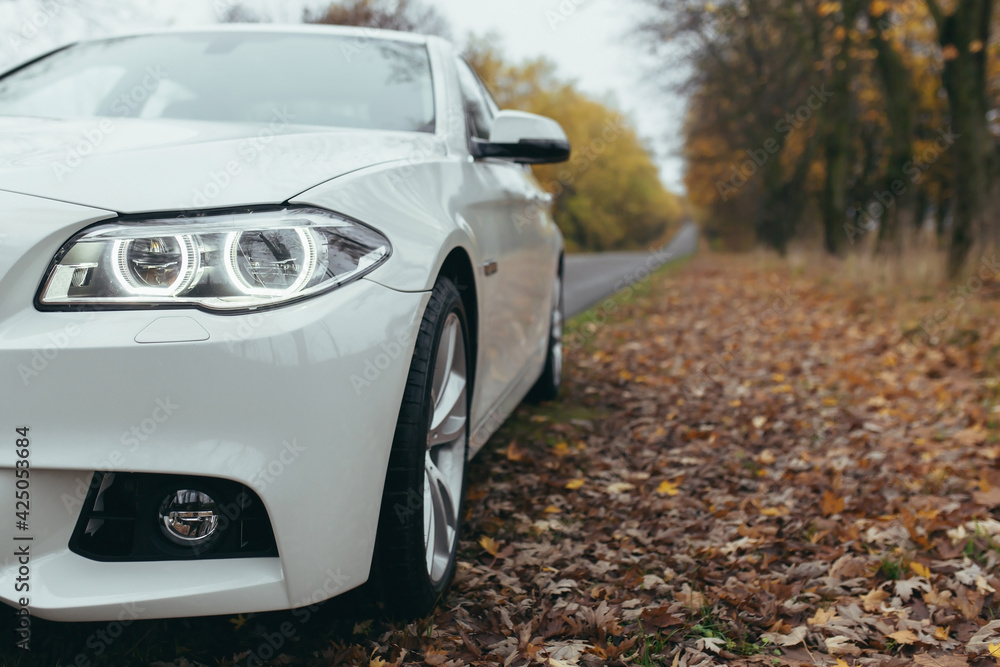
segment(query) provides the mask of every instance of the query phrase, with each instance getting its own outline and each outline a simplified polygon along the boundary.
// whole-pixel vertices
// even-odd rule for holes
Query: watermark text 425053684
[[[17,618],[16,631],[16,645],[19,650],[30,651],[31,630],[30,601],[29,595],[31,583],[30,550],[32,538],[28,533],[30,525],[30,449],[29,426],[20,426],[15,429],[14,448],[15,446],[14,520],[13,524],[16,529],[13,539],[13,547],[16,559],[17,570],[13,583],[16,602],[15,614]]]

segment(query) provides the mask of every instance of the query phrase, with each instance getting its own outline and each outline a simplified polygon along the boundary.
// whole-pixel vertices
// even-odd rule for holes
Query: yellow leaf
[[[383,660],[379,658],[372,658],[369,663],[369,667],[387,667],[388,663]]]
[[[566,456],[569,452],[569,447],[568,443],[564,442],[559,442],[554,446],[553,451],[557,456],[561,457]]]
[[[657,493],[661,495],[674,496],[678,495],[680,492],[678,485],[664,479],[659,485],[656,490]]]
[[[553,505],[550,505],[545,508],[544,512],[552,514],[561,513],[561,509]]]
[[[778,517],[787,515],[789,512],[787,508],[781,507],[774,507],[770,508],[765,508],[761,510],[761,514],[765,516]]]
[[[247,619],[241,614],[234,618],[228,620],[234,625],[234,630],[237,631],[241,629],[247,623]]]
[[[483,536],[479,541],[480,546],[493,557],[497,557],[499,550],[499,544],[493,539],[488,536]]]
[[[779,373],[774,373],[771,377],[774,382],[778,383],[782,383],[785,381],[785,377],[783,374]]]
[[[989,655],[996,658],[1000,657],[1000,644],[993,644],[992,642],[988,645],[989,651]]]
[[[918,562],[914,561],[909,564],[909,567],[917,576],[930,579],[931,573],[928,567]]]
[[[570,480],[570,481],[566,483],[565,488],[569,490],[576,490],[582,488],[585,480],[581,478]]]
[[[834,407],[838,405],[838,402],[835,398],[829,397],[823,399],[822,404],[827,407]]]
[[[848,663],[847,663],[842,659],[841,658],[837,658],[837,660],[836,667],[849,667]]]
[[[790,384],[783,384],[782,385],[772,388],[772,393],[791,393],[793,390]]]

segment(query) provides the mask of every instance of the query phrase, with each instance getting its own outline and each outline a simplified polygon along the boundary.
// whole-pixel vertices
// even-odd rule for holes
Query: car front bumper
[[[388,456],[417,331],[429,294],[399,292],[364,279],[305,302],[253,315],[214,315],[194,310],[79,312],[38,312],[26,287],[39,282],[44,264],[65,235],[40,240],[41,260],[27,262],[0,276],[0,559],[0,601],[16,606],[24,596],[33,615],[51,620],[82,621],[207,615],[293,608],[330,598],[366,582],[369,575]],[[279,557],[143,562],[98,562],[73,553],[68,546],[94,472],[98,470],[207,476],[237,481],[255,490],[271,520]],[[15,502],[16,428],[29,427],[30,505],[27,530],[18,529]],[[28,590],[18,589],[19,567],[14,545],[30,544]]]

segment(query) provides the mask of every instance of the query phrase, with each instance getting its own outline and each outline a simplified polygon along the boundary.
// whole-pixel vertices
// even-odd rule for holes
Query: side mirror
[[[504,110],[499,112],[494,120],[489,142],[476,138],[473,143],[474,157],[501,159],[523,164],[543,164],[564,162],[569,159],[571,152],[570,144],[566,135],[559,123],[547,117],[519,111]]]

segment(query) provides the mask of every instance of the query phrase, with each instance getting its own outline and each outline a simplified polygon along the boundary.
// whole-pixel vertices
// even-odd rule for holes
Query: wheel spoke
[[[432,415],[430,429],[428,436],[428,447],[433,447],[455,441],[464,431],[467,418],[466,379],[459,374],[453,373],[443,392],[438,406]]]
[[[458,314],[451,313],[446,320],[441,332],[432,378],[425,457],[424,526],[427,571],[433,581],[439,581],[447,573],[456,541],[463,484],[468,430],[468,406],[465,339]]]
[[[447,565],[456,533],[458,510],[455,495],[449,485],[449,480],[432,459],[431,452],[427,451],[425,466],[426,473],[425,481],[429,494],[425,491],[425,499],[430,496],[430,513],[432,517],[431,526],[425,526],[427,545],[429,572],[434,579],[440,577]]]

